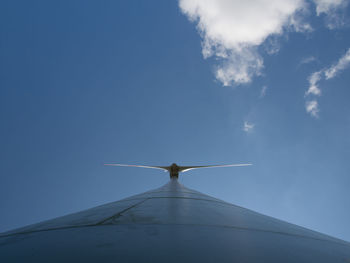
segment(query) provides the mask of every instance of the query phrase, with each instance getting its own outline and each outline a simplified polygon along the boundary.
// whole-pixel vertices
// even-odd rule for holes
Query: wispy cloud
[[[348,0],[313,0],[316,6],[316,13],[318,16],[322,15],[322,14],[326,16],[326,26],[331,29],[333,29],[343,25],[344,24],[343,17],[342,13],[344,8],[348,5]]]
[[[326,79],[330,79],[334,77],[341,71],[348,67],[350,63],[350,48],[349,48],[344,56],[340,58],[338,62],[330,67],[329,69],[325,70],[325,75]]]
[[[333,78],[350,65],[350,47],[345,54],[338,61],[328,68],[326,68],[311,74],[308,79],[309,83],[309,87],[305,94],[308,98],[310,95],[317,96],[321,96],[321,90],[319,87],[319,82],[323,79],[327,80]],[[314,98],[315,99],[306,101],[306,111],[314,117],[318,117],[319,108],[318,101]]]
[[[318,118],[319,117],[318,112],[319,114],[319,110],[318,101],[316,100],[309,100],[311,101],[306,101],[305,107],[306,105],[306,111],[312,115],[310,116],[316,117],[314,118]]]
[[[249,121],[245,121],[243,126],[243,130],[246,132],[251,132],[253,129],[255,125],[252,123],[247,122]]]
[[[258,52],[258,46],[270,37],[282,34],[287,27],[296,31],[308,30],[311,27],[301,23],[302,19],[297,18],[297,13],[305,8],[305,4],[304,0],[252,0],[248,1],[230,0],[179,0],[179,6],[183,13],[187,15],[190,20],[197,23],[197,27],[202,37],[202,53],[205,58],[212,57],[218,58],[218,63],[215,74],[217,79],[225,86],[236,84],[249,83],[253,77],[260,74],[263,67],[263,60],[261,56]]]
[[[263,86],[261,89],[260,94],[260,98],[261,98],[265,97],[267,89],[267,86]]]
[[[302,65],[311,63],[317,60],[316,57],[312,56],[307,56],[309,57],[306,57],[301,60],[299,65]]]
[[[322,71],[318,71],[311,74],[308,80],[309,80],[309,84],[310,84],[308,89],[305,95],[313,94],[314,95],[321,95],[321,91],[318,87],[318,82],[320,81],[321,77]]]
[[[345,0],[313,0],[316,6],[316,11],[317,15],[319,15],[323,13],[329,13],[333,11],[339,7],[340,6],[347,4],[347,1]]]

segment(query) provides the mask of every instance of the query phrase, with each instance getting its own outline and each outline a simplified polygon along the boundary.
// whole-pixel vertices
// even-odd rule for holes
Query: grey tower
[[[347,242],[257,213],[187,188],[178,182],[177,177],[173,177],[163,187],[108,204],[7,232],[0,235],[0,262],[191,262],[293,262],[333,262],[350,262],[350,246]]]

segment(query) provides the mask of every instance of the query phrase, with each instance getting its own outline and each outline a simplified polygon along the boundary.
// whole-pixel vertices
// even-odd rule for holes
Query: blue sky
[[[133,164],[167,165],[173,162],[184,165],[196,165],[252,162],[254,166],[246,167],[196,170],[186,173],[180,179],[186,186],[235,204],[302,226],[350,241],[350,199],[348,194],[350,185],[350,107],[348,102],[350,97],[350,52],[349,3],[341,0],[227,1],[168,1],[0,1],[0,177],[0,232],[114,201],[161,186],[168,181],[168,175],[158,170],[106,167],[102,164],[114,162]]]

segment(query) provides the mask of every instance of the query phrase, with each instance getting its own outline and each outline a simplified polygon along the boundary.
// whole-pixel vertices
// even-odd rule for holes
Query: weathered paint
[[[38,262],[42,261],[57,262],[71,262],[75,261],[96,262],[124,261],[129,262],[197,262],[344,262],[350,262],[350,247],[349,243],[323,234],[281,221],[191,190],[178,183],[177,179],[172,179],[169,183],[158,189],[127,198],[123,200],[4,233],[0,235],[0,262]]]

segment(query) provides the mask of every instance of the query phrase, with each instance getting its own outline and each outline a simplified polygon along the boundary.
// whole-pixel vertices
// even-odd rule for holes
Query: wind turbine
[[[179,166],[175,163],[169,166],[156,166],[113,164],[105,164],[111,166],[123,166],[161,169],[169,172],[170,181],[160,188],[97,207],[10,231],[0,234],[0,262],[155,262],[196,262],[207,263],[218,262],[222,263],[231,262],[259,263],[264,262],[305,263],[316,262],[343,263],[350,262],[350,243],[243,208],[187,188],[178,182],[179,173],[198,168],[207,168],[237,166],[247,166],[251,164],[190,166]]]
[[[184,172],[195,169],[204,168],[211,168],[228,167],[249,166],[253,164],[235,164],[219,165],[215,165],[195,166],[179,166],[175,163],[171,164],[173,165],[167,166],[152,166],[140,165],[120,164],[105,164],[103,165],[109,166],[113,166],[132,167],[147,168],[156,169],[160,169],[169,172],[170,177],[171,179],[176,178],[178,178],[180,172]]]

